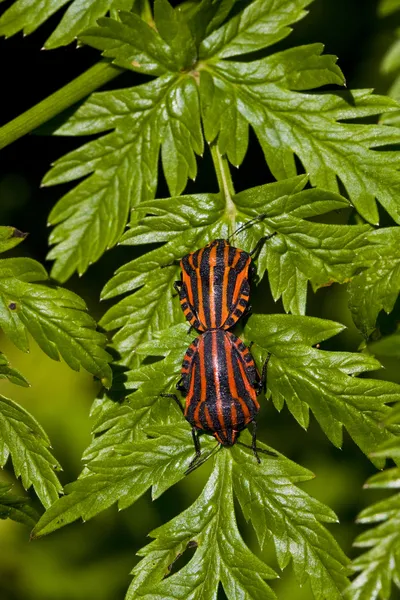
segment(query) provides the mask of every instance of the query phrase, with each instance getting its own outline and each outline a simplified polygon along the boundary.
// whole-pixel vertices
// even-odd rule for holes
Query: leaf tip
[[[12,237],[15,238],[25,239],[29,234],[21,231],[15,228],[13,230]]]
[[[111,378],[107,376],[103,376],[101,379],[101,382],[103,386],[107,389],[110,389],[111,385]]]

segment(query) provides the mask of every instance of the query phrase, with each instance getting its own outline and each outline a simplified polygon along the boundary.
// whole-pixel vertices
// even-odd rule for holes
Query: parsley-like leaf
[[[400,184],[396,152],[374,151],[378,147],[397,142],[398,134],[395,128],[342,122],[347,120],[394,111],[398,105],[388,98],[371,95],[370,90],[359,90],[351,94],[305,93],[320,86],[345,83],[335,57],[322,55],[323,45],[314,44],[273,54],[253,61],[247,54],[240,63],[222,58],[267,46],[290,33],[288,25],[302,17],[307,0],[280,0],[271,4],[255,0],[237,9],[231,19],[223,22],[234,2],[224,2],[218,13],[214,3],[206,1],[193,10],[172,9],[166,0],[155,2],[155,29],[135,14],[121,11],[119,19],[105,18],[82,35],[83,40],[101,50],[118,65],[158,77],[150,82],[134,88],[94,94],[54,133],[66,135],[92,134],[114,130],[59,159],[43,181],[47,186],[89,176],[62,198],[52,211],[49,221],[56,226],[49,241],[55,245],[48,257],[57,260],[51,275],[64,281],[76,270],[81,274],[121,237],[130,208],[154,197],[157,181],[158,156],[160,151],[164,173],[172,196],[184,191],[188,177],[196,177],[196,156],[203,153],[203,136],[200,124],[200,110],[206,141],[217,143],[220,151],[235,165],[241,164],[247,149],[249,124],[254,128],[273,174],[279,179],[296,176],[295,154],[302,161],[312,183],[335,193],[339,190],[337,177],[343,182],[353,203],[367,221],[378,223],[377,197],[396,221],[400,219],[397,197]],[[292,304],[300,311],[304,309],[306,278],[298,271],[295,276],[301,298],[288,298],[285,305]],[[190,18],[197,22],[206,37],[201,44]],[[206,13],[211,19],[209,29],[204,22]]]
[[[29,498],[20,497],[11,492],[13,486],[5,483],[0,483],[0,519],[5,519],[9,518],[15,521],[26,525],[32,528],[38,520],[39,516],[35,510],[31,505]]]
[[[29,332],[46,354],[56,361],[61,356],[72,369],[78,370],[81,366],[103,380],[106,385],[110,385],[111,373],[108,362],[112,359],[104,349],[106,340],[104,335],[96,331],[96,324],[87,312],[86,305],[80,297],[68,290],[44,284],[48,277],[44,268],[34,260],[25,258],[12,258],[8,259],[0,259],[0,325],[5,333],[18,348],[26,352],[29,348],[27,333]]]
[[[0,226],[0,254],[14,247],[20,243],[26,238],[27,234],[22,232],[17,229],[13,227],[5,226]]]
[[[255,342],[262,349],[265,357],[266,351],[271,352],[271,357],[268,367],[268,391],[276,408],[281,411],[285,402],[293,415],[302,427],[308,428],[310,408],[324,432],[333,444],[340,447],[342,443],[342,425],[344,425],[352,438],[365,454],[370,454],[383,442],[393,437],[393,432],[399,432],[398,426],[383,427],[382,423],[392,410],[385,404],[400,400],[400,385],[385,381],[354,377],[359,373],[379,368],[379,363],[370,356],[353,353],[329,352],[311,347],[344,329],[336,323],[318,319],[288,315],[255,315],[250,318],[245,331],[248,339]],[[379,466],[385,463],[380,457],[372,457],[373,462]]]
[[[356,324],[366,337],[373,331],[378,314],[382,310],[388,313],[392,311],[400,290],[400,260],[398,249],[400,242],[400,230],[396,227],[379,229],[369,233],[367,238],[371,245],[366,245],[360,252],[360,260],[369,267],[353,278],[348,288],[349,294],[349,306]]]
[[[7,379],[14,384],[19,385],[25,387],[29,387],[29,383],[21,373],[17,370],[11,367],[7,359],[4,354],[0,352],[0,379]]]
[[[389,335],[383,337],[377,341],[373,341],[368,344],[368,351],[375,355],[379,357],[391,357],[400,358],[400,328],[398,327],[394,332]]]
[[[249,53],[269,46],[281,40],[291,32],[289,25],[303,18],[308,13],[302,9],[313,0],[277,0],[272,3],[261,0],[255,0],[206,38],[200,45],[199,53],[201,60],[216,56],[223,58]]]
[[[368,226],[353,226],[316,223],[305,219],[347,206],[347,201],[339,195],[316,189],[303,189],[307,181],[305,175],[295,178],[250,189],[235,195],[232,199],[237,211],[237,223],[244,223],[255,216],[265,214],[265,218],[236,236],[235,245],[248,251],[253,250],[260,237],[276,232],[275,236],[266,243],[258,258],[258,274],[261,279],[266,269],[274,300],[282,297],[286,311],[305,313],[306,285],[310,280],[315,290],[334,281],[344,282],[353,276],[360,265],[357,259],[358,250],[365,245]],[[135,245],[153,242],[167,242],[162,246],[121,267],[104,289],[103,298],[109,298],[127,292],[135,292],[111,308],[100,323],[108,330],[120,328],[114,339],[114,344],[123,357],[130,357],[139,343],[154,334],[161,322],[164,327],[183,320],[179,304],[173,296],[172,282],[179,276],[176,267],[160,268],[216,238],[227,237],[228,232],[224,201],[219,194],[203,194],[195,196],[188,196],[143,202],[137,210],[146,214],[125,234],[122,243]]]
[[[181,424],[148,429],[155,438],[133,443],[122,443],[115,447],[113,456],[109,455],[89,462],[83,476],[65,487],[66,494],[51,506],[41,518],[33,533],[34,538],[45,535],[80,518],[87,520],[117,502],[119,509],[126,508],[132,504],[151,487],[154,499],[161,495],[165,490],[184,477],[185,472],[194,456],[193,442],[189,426],[182,420]],[[208,444],[215,445],[209,439]]]
[[[394,160],[396,153],[375,152],[375,148],[396,142],[399,134],[395,128],[337,122],[386,111],[396,107],[388,98],[377,97],[370,101],[368,91],[356,91],[351,98],[345,94],[306,94],[299,91],[332,82],[330,70],[328,79],[320,70],[320,78],[298,77],[294,84],[285,80],[285,74],[269,70],[270,56],[249,66],[247,62],[220,61],[210,66],[215,86],[230,90],[236,100],[237,109],[255,130],[269,166],[276,178],[281,179],[296,174],[294,155],[298,156],[309,174],[312,184],[334,192],[338,192],[337,176],[343,182],[355,207],[366,220],[374,224],[379,221],[375,198],[377,198],[396,221],[400,221],[400,210],[397,199],[400,179]]]
[[[32,486],[44,506],[48,507],[58,499],[58,494],[63,490],[53,470],[62,468],[49,451],[50,442],[46,434],[37,421],[27,412],[11,400],[0,395],[0,466],[4,466],[10,455],[16,476],[21,478],[22,484],[26,490]]]
[[[202,493],[193,505],[170,522],[150,534],[157,539],[140,552],[146,557],[135,569],[133,573],[137,575],[127,594],[127,600],[140,597],[146,600],[153,598],[162,598],[166,600],[191,598],[197,600],[216,597],[219,583],[221,581],[228,599],[241,598],[260,600],[274,600],[276,596],[264,580],[273,578],[277,575],[251,552],[245,544],[239,532],[234,514],[232,487],[232,461],[226,450],[218,454],[213,472]],[[168,578],[163,579],[180,553],[184,552],[189,543],[197,546],[196,553],[188,565]]]
[[[192,506],[168,523],[150,534],[155,540],[139,553],[143,558],[133,571],[135,576],[127,595],[127,600],[138,597],[149,598],[210,598],[215,596],[220,580],[228,599],[233,600],[239,597],[256,599],[275,598],[262,580],[273,575],[245,546],[238,531],[234,514],[233,495],[237,495],[241,507],[247,520],[251,520],[257,530],[260,547],[271,538],[274,543],[280,568],[284,569],[292,559],[295,572],[300,584],[309,578],[316,599],[341,598],[340,592],[346,585],[347,559],[329,533],[321,525],[320,521],[335,522],[336,518],[332,511],[297,488],[293,483],[311,478],[312,474],[281,456],[274,458],[263,457],[260,466],[242,448],[234,447],[232,451],[222,450],[217,454],[214,469],[202,493]],[[195,545],[197,549],[189,563],[179,571],[167,577],[177,557],[189,547]]]
[[[57,244],[49,254],[49,258],[57,260],[51,274],[57,279],[66,280],[75,269],[81,274],[109,248],[116,244],[123,232],[130,207],[154,196],[157,180],[158,156],[161,145],[164,171],[172,194],[179,194],[185,186],[188,177],[195,178],[197,171],[195,155],[203,153],[203,143],[200,125],[200,114],[196,84],[192,78],[178,80],[175,75],[166,75],[150,83],[128,90],[98,94],[78,111],[74,119],[83,132],[103,130],[116,127],[116,131],[89,143],[58,160],[43,182],[48,185],[72,180],[94,172],[72,191],[67,193],[54,208],[49,217],[49,223],[57,225],[50,237],[50,244]],[[74,241],[71,245],[71,234]]]
[[[74,0],[68,8],[56,28],[47,40],[44,46],[47,50],[70,44],[84,30],[88,27],[95,24],[98,18],[103,16],[110,10],[114,12],[124,9],[129,10],[132,5],[132,0]],[[0,19],[0,35],[9,37],[20,31],[27,35],[33,32],[42,24],[67,3],[68,0],[24,0],[16,0],[3,14]]]
[[[392,580],[399,588],[400,584],[400,493],[372,505],[361,512],[356,521],[362,524],[378,524],[356,537],[354,546],[368,549],[353,561],[353,570],[359,573],[352,583],[346,596],[350,600],[388,600],[391,596],[391,587]],[[391,489],[400,487],[400,468],[394,467],[373,476],[368,481],[364,487],[369,488],[386,488]],[[373,454],[384,459],[389,457],[398,460],[400,456],[400,442],[398,438],[383,445]]]

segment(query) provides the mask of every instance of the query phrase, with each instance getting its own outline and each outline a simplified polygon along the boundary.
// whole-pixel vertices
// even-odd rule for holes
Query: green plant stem
[[[101,61],[76,78],[65,86],[22,114],[17,117],[0,128],[0,149],[5,147],[38,127],[57,115],[120,74],[123,70],[107,62]]]
[[[225,156],[221,154],[218,148],[217,143],[213,143],[210,148],[220,192],[223,197],[224,197],[226,205],[226,212],[233,232],[236,227],[236,218],[237,210],[233,200],[235,192],[229,166],[229,162]]]

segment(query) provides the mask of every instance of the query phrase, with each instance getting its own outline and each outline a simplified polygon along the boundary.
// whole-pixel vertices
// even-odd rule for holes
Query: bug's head
[[[216,240],[212,240],[206,247],[211,248],[215,247],[219,247],[223,248],[227,246],[229,246],[229,242],[225,239],[214,239]]]

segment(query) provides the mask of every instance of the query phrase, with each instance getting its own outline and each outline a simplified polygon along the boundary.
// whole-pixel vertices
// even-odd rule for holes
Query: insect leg
[[[253,421],[252,423],[253,427],[252,432],[252,443],[251,448],[252,446],[253,453],[256,459],[259,464],[261,463],[261,461],[259,457],[256,442],[256,437],[257,425],[256,421]]]
[[[176,295],[180,296],[180,293],[182,285],[182,281],[178,280],[173,283],[173,287],[176,292]]]
[[[266,391],[267,377],[267,371],[268,365],[271,355],[271,353],[269,352],[265,361],[262,369],[261,380],[260,385],[261,383],[261,390],[263,387],[265,392]]]
[[[183,415],[184,413],[184,409],[181,403],[175,394],[167,393],[163,393],[159,396],[166,398],[173,398],[177,404]]]
[[[264,243],[270,239],[274,236],[277,235],[277,231],[273,233],[268,235],[261,238],[260,239],[257,243],[253,250],[248,253],[252,256],[257,256],[260,251]]]
[[[200,458],[201,454],[200,444],[199,437],[199,431],[194,427],[192,427],[192,436],[195,448],[196,454],[194,461],[195,461]]]

